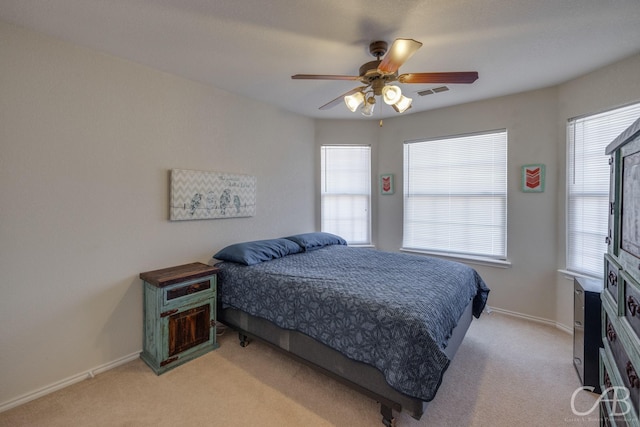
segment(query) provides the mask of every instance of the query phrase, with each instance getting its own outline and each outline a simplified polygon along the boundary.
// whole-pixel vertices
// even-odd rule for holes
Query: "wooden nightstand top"
[[[141,273],[139,276],[143,281],[158,287],[163,287],[182,282],[187,280],[210,276],[217,273],[220,269],[198,262]]]

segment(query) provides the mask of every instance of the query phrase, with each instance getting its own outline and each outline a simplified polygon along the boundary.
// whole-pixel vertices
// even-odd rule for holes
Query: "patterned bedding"
[[[433,399],[450,361],[444,353],[450,335],[467,305],[473,300],[473,315],[479,317],[486,303],[489,289],[475,270],[462,264],[435,258],[335,245],[316,250],[295,254],[249,266],[231,262],[219,262],[218,295],[223,307],[232,307],[266,319],[282,328],[300,331],[353,359],[378,367],[393,388],[412,397],[427,401]]]

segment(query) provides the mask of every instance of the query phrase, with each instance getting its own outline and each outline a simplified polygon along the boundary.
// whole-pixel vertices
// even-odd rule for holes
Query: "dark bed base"
[[[401,393],[389,386],[383,375],[377,368],[348,358],[336,351],[304,334],[290,330],[281,329],[269,321],[238,310],[227,308],[218,311],[218,320],[239,332],[241,346],[246,346],[249,338],[257,338],[282,350],[292,357],[376,400],[381,406],[382,422],[387,426],[394,425],[393,410],[407,412],[414,418],[419,420],[426,409],[428,403]],[[450,359],[452,359],[467,331],[472,319],[472,302],[465,310],[452,334],[445,352]]]

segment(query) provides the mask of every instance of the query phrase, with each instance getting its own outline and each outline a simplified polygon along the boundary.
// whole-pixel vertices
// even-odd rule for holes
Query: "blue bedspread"
[[[490,290],[475,270],[462,264],[435,258],[336,245],[249,266],[228,262],[219,263],[218,295],[224,307],[232,307],[266,319],[283,328],[300,331],[353,359],[378,367],[392,387],[405,394],[426,401],[433,399],[450,361],[443,352],[451,334],[466,306],[473,300],[473,314],[479,318]]]

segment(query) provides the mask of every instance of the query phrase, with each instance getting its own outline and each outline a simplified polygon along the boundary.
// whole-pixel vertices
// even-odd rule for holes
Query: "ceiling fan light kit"
[[[383,41],[376,41],[370,44],[369,51],[376,59],[362,65],[359,70],[359,76],[298,74],[292,76],[292,79],[357,80],[366,85],[352,90],[319,107],[322,110],[334,107],[343,101],[349,110],[355,112],[362,104],[361,111],[364,116],[371,116],[376,103],[375,96],[381,96],[386,104],[391,105],[396,112],[401,113],[411,108],[412,99],[403,95],[399,86],[389,84],[395,81],[406,84],[432,84],[436,83],[469,84],[474,82],[479,77],[476,71],[460,72],[410,73],[398,75],[399,68],[421,47],[422,43],[412,39],[403,39],[399,38],[394,41],[391,47],[387,52],[387,43]]]

